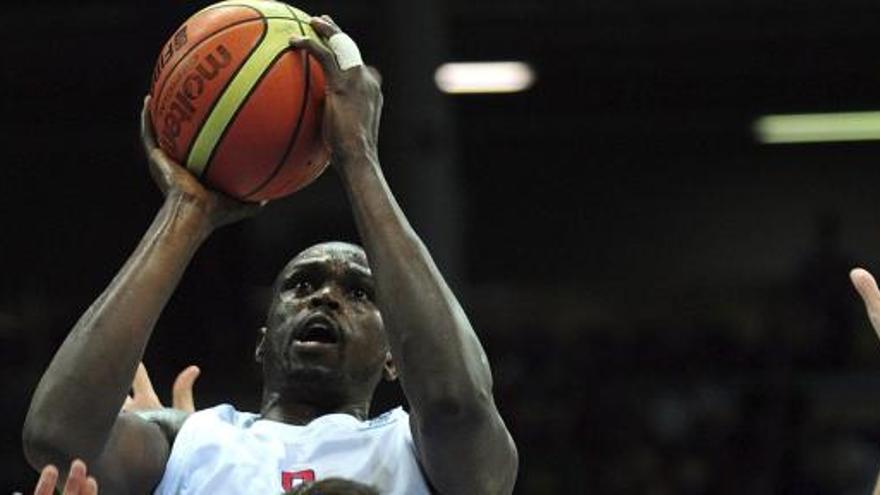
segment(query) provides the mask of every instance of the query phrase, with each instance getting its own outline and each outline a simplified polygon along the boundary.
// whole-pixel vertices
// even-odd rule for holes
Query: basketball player
[[[260,206],[243,204],[208,190],[155,146],[145,109],[142,116],[143,138],[154,178],[166,200],[139,245],[104,292],[83,315],[52,360],[34,394],[24,429],[25,454],[37,470],[48,464],[66,465],[76,456],[86,461],[104,493],[277,493],[305,481],[337,476],[372,485],[384,494],[446,493],[451,494],[511,493],[518,464],[516,448],[493,402],[491,373],[482,348],[463,311],[391,193],[379,166],[377,143],[382,97],[377,77],[362,65],[356,45],[327,17],[311,21],[324,43],[309,39],[292,39],[292,46],[309,51],[322,65],[328,81],[323,134],[332,154],[332,163],[349,197],[364,247],[341,243],[319,244],[300,253],[279,273],[255,355],[263,370],[263,399],[260,414],[241,413],[226,404],[191,414],[168,409],[147,414],[119,413],[157,318],[198,247],[217,228],[256,213]],[[371,396],[379,380],[399,377],[411,409],[409,415],[399,408],[368,421]]]

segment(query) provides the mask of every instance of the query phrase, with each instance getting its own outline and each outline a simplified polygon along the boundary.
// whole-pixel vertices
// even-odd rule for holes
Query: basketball
[[[297,191],[317,178],[329,163],[329,153],[321,134],[325,84],[322,68],[312,56],[288,46],[291,36],[318,37],[309,24],[310,15],[284,3],[267,0],[235,0],[213,4],[194,14],[168,39],[159,56],[152,76],[150,112],[155,137],[163,150],[211,188],[244,201],[259,201],[277,198]]]

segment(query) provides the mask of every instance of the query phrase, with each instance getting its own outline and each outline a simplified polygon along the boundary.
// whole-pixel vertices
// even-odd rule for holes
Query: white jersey
[[[419,466],[409,424],[409,415],[400,407],[366,422],[347,414],[331,414],[318,417],[307,425],[299,426],[263,419],[255,414],[236,411],[231,405],[225,404],[193,413],[184,423],[177,435],[162,479],[154,493],[158,495],[198,494],[244,494],[277,495],[301,483],[331,477],[340,477],[371,485],[384,495],[425,494],[431,493]]]

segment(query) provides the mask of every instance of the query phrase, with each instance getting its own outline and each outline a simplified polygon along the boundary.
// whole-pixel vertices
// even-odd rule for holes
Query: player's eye
[[[312,283],[306,280],[297,282],[294,286],[294,291],[298,294],[307,294],[313,292],[314,290]]]
[[[290,280],[286,286],[284,291],[291,291],[297,296],[303,296],[308,294],[314,291],[314,286],[309,280],[305,279],[301,279],[297,280]]]
[[[367,301],[371,299],[371,297],[368,291],[362,288],[353,288],[350,292],[350,297],[355,300],[360,301]]]

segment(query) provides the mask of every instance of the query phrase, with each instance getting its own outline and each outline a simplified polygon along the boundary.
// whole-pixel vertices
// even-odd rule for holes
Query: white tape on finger
[[[344,33],[336,33],[328,39],[328,45],[335,55],[340,69],[344,71],[364,64],[358,46],[351,37]]]

